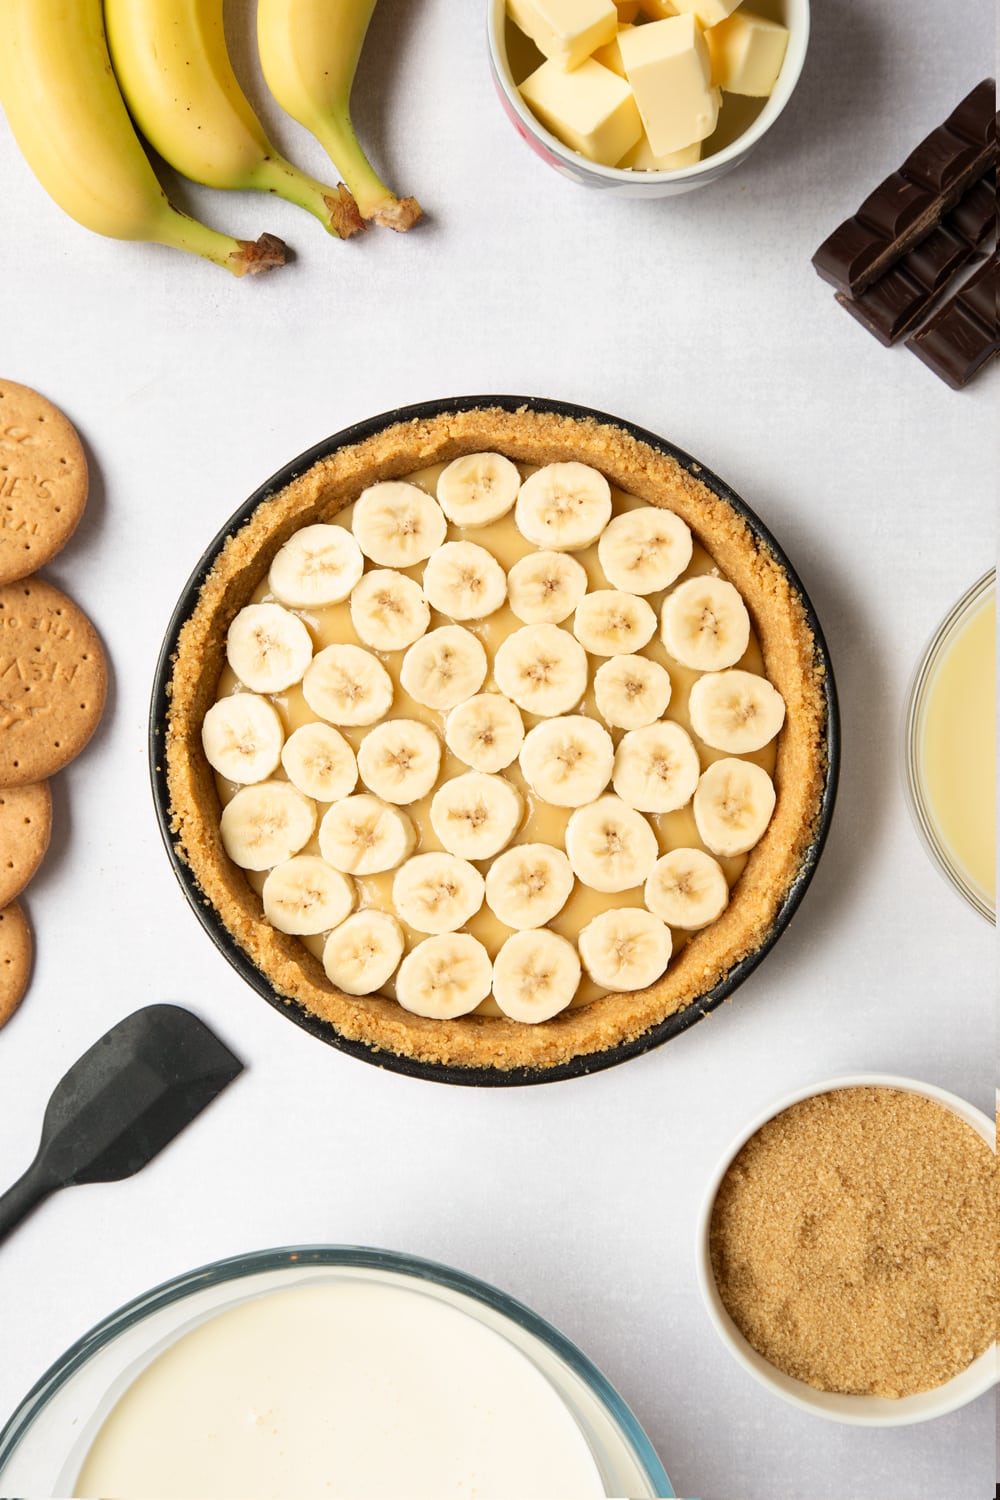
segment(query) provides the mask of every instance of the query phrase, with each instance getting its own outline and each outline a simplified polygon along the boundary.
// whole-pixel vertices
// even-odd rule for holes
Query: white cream
[[[516,1347],[472,1317],[417,1291],[359,1281],[305,1286],[264,1295],[221,1312],[182,1336],[139,1374],[105,1419],[77,1477],[74,1494],[129,1500],[393,1500],[511,1500],[550,1500],[554,1495],[594,1500],[606,1494],[591,1452],[573,1417],[548,1381]]]

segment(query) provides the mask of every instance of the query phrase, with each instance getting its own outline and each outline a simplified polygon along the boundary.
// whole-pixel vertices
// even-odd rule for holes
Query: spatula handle
[[[47,1179],[36,1161],[11,1188],[0,1197],[0,1242],[41,1202],[53,1192],[58,1185]]]

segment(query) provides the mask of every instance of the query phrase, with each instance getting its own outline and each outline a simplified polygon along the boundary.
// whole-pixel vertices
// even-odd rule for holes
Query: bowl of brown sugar
[[[998,1380],[997,1334],[1000,1317],[996,1272],[1000,1234],[994,1122],[965,1101],[930,1084],[889,1075],[867,1074],[838,1079],[788,1094],[748,1126],[726,1154],[709,1187],[699,1225],[698,1276],[711,1322],[731,1353],[756,1379],[787,1401],[830,1420],[866,1426],[904,1425],[951,1412],[989,1390]]]

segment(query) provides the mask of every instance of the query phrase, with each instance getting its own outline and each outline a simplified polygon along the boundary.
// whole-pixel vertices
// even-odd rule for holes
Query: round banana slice
[[[296,531],[275,555],[268,576],[268,588],[278,601],[291,607],[312,608],[335,604],[344,601],[362,576],[364,559],[355,537],[344,527],[328,524],[314,524]]]
[[[482,875],[470,862],[448,853],[430,852],[412,857],[398,869],[393,879],[392,898],[395,909],[401,920],[415,930],[430,934],[442,934],[459,930],[480,910],[484,897],[485,883]]]
[[[323,967],[332,984],[346,995],[359,996],[375,993],[385,985],[395,971],[403,954],[405,943],[401,925],[391,914],[370,908],[358,911],[349,916],[330,933],[323,948]]]
[[[291,783],[300,791],[319,802],[331,803],[349,795],[357,784],[358,770],[354,751],[344,737],[330,725],[321,721],[312,721],[301,726],[288,737],[281,752],[281,763]]]
[[[475,527],[487,525],[508,513],[516,501],[521,482],[520,474],[513,462],[498,453],[485,452],[461,456],[446,466],[439,476],[436,489],[438,501],[447,518],[458,527]]]
[[[577,606],[573,627],[574,635],[588,653],[606,657],[637,652],[652,639],[656,629],[656,614],[645,599],[615,589],[595,591],[586,595]]]
[[[473,542],[445,542],[426,563],[423,576],[424,593],[432,608],[456,620],[482,619],[502,607],[507,595],[507,581],[503,568],[487,549]]]
[[[521,485],[514,512],[516,525],[526,539],[538,547],[559,551],[576,551],[590,546],[601,534],[610,519],[612,504],[609,483],[600,472],[580,462],[560,462],[541,467]]]
[[[411,719],[390,719],[376,726],[364,737],[358,751],[357,761],[362,780],[372,793],[388,802],[399,804],[413,803],[428,795],[437,781],[441,762],[441,747],[438,737],[428,725]]]
[[[405,569],[424,561],[445,541],[447,521],[435,499],[415,485],[404,481],[384,481],[365,489],[355,504],[352,525],[354,535],[363,553],[379,566],[395,569]]]
[[[279,764],[285,732],[278,711],[270,701],[251,692],[241,692],[218,700],[206,713],[202,725],[202,742],[207,761],[219,775],[237,784],[251,784],[268,778]]]
[[[614,761],[614,746],[608,731],[595,720],[582,715],[567,715],[543,721],[528,732],[519,757],[521,771],[532,790],[546,802],[558,807],[580,807],[600,796],[611,778]]]
[[[662,976],[668,965],[672,950],[671,932],[658,917],[643,908],[621,907],[602,913],[585,926],[579,935],[579,950],[583,965],[592,980],[606,989],[617,992],[645,989]]]
[[[312,855],[298,855],[272,868],[265,881],[261,893],[265,917],[278,930],[290,935],[316,935],[338,926],[353,910],[357,897],[356,887],[350,878],[335,870],[322,859]]]
[[[585,649],[568,632],[551,623],[521,627],[507,637],[497,649],[494,660],[494,676],[499,689],[523,711],[545,717],[566,713],[578,703],[586,691],[588,680],[588,666]]]
[[[720,857],[729,857],[748,852],[760,839],[768,826],[776,801],[775,789],[769,775],[753,762],[724,757],[710,765],[701,777],[693,799],[693,813],[700,838],[710,851]]]
[[[521,823],[524,809],[520,792],[502,776],[468,772],[445,782],[431,800],[430,819],[435,833],[447,852],[472,861],[489,859],[508,844]]]
[[[516,932],[504,942],[494,962],[493,981],[494,999],[503,1013],[515,1021],[532,1024],[548,1020],[569,1006],[578,988],[581,975],[580,959],[573,944],[557,934],[544,930]]]
[[[471,1012],[489,995],[492,985],[492,964],[486,949],[478,940],[466,934],[445,934],[428,937],[416,945],[401,963],[396,979],[396,996],[399,1004],[414,1014],[439,1019],[452,1019]]]
[[[743,754],[759,750],[778,734],[784,722],[786,706],[781,695],[765,678],[753,673],[732,669],[702,676],[692,686],[689,697],[689,712],[693,729],[706,745],[733,754]]]
[[[510,607],[515,616],[527,624],[560,623],[570,616],[587,592],[588,578],[583,566],[569,554],[553,551],[534,551],[519,559],[510,570],[507,582]]]
[[[566,850],[573,872],[582,883],[599,892],[616,893],[643,885],[651,872],[658,855],[657,840],[652,828],[642,814],[628,806],[615,795],[608,794],[572,813],[568,821],[565,837]]]
[[[487,692],[473,697],[450,711],[446,722],[445,739],[451,752],[474,770],[493,774],[505,769],[517,756],[524,739],[524,726],[519,709],[503,694]]]
[[[609,725],[629,730],[645,727],[659,720],[670,702],[672,685],[668,672],[660,665],[643,656],[619,655],[604,661],[594,675],[595,700],[599,711]]]
[[[574,888],[574,876],[568,859],[563,851],[545,843],[518,844],[502,853],[491,863],[485,882],[486,902],[499,921],[517,931],[543,927],[562,910]]]
[[[717,671],[734,665],[743,655],[749,643],[751,626],[748,612],[738,591],[729,581],[708,573],[691,578],[678,585],[664,600],[661,615],[661,638],[668,653],[680,664],[701,672]]]
[[[279,604],[264,603],[247,605],[235,616],[227,634],[226,654],[230,667],[242,684],[256,693],[267,694],[281,692],[301,680],[313,657],[312,639],[303,621]]]
[[[334,724],[345,726],[367,726],[383,718],[392,704],[394,693],[393,682],[385,667],[367,649],[351,644],[334,644],[319,650],[302,678],[302,691],[307,704],[317,715]]]
[[[641,812],[664,813],[683,808],[693,796],[701,771],[698,753],[690,737],[681,725],[671,720],[664,720],[646,727],[629,731],[622,738],[615,753],[613,777],[614,790],[624,803]]]
[[[267,870],[291,858],[309,841],[316,826],[317,810],[314,802],[286,781],[263,781],[241,788],[222,811],[220,827],[223,846],[231,860],[242,869],[256,871]]]
[[[598,558],[608,582],[618,589],[641,595],[653,594],[669,586],[690,564],[693,551],[692,535],[685,522],[671,511],[653,506],[643,506],[621,513],[609,522],[598,543]]]
[[[416,833],[410,819],[399,809],[374,796],[362,793],[343,798],[328,809],[319,825],[318,839],[321,856],[334,868],[346,874],[367,875],[395,869],[412,853],[416,843]]]
[[[719,917],[728,904],[729,888],[723,869],[712,856],[697,848],[675,848],[658,860],[644,887],[644,899],[648,909],[670,926],[694,931],[706,927]]]
[[[350,598],[351,619],[359,639],[366,645],[380,651],[404,650],[425,634],[430,620],[430,609],[419,584],[404,574],[388,569],[373,569],[363,576],[352,591]]]
[[[433,630],[412,645],[407,651],[400,670],[400,681],[404,689],[416,702],[436,710],[449,710],[476,694],[485,680],[488,665],[485,649],[476,636],[462,626],[450,625]]]

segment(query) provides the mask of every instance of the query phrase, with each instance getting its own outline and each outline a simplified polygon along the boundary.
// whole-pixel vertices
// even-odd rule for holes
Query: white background
[[[361,1242],[438,1258],[497,1284],[550,1318],[604,1368],[649,1431],[678,1493],[716,1500],[902,1500],[936,1494],[984,1500],[995,1480],[992,1399],[920,1428],[871,1432],[829,1425],[781,1404],[736,1367],[709,1327],[694,1283],[693,1228],[708,1174],[742,1124],[782,1091],[847,1070],[886,1070],[936,1082],[993,1112],[993,934],[932,869],[907,818],[897,747],[906,684],[925,640],[958,595],[993,562],[995,369],[958,395],[903,349],[885,350],[841,311],[808,262],[815,247],[993,65],[992,6],[976,0],[952,9],[933,0],[818,0],[806,70],[790,107],[747,165],[707,190],[666,202],[617,201],[565,182],[526,150],[504,118],[488,77],[483,0],[380,0],[366,52],[356,114],[366,140],[400,190],[418,194],[428,217],[415,233],[334,243],[303,213],[278,201],[179,189],[181,201],[238,233],[278,232],[296,246],[297,262],[271,277],[237,282],[213,266],[161,249],[100,240],[65,219],[31,178],[0,120],[0,374],[44,390],[80,427],[92,465],[91,503],[75,539],[45,572],[89,610],[107,645],[113,679],[106,718],[86,753],[54,782],[55,832],[47,861],[24,899],[38,940],[34,979],[21,1010],[0,1036],[0,1184],[14,1179],[32,1158],[47,1094],[69,1064],[114,1021],[145,1002],[180,1001],[207,1019],[247,1062],[248,1072],[149,1168],[127,1183],[80,1188],[49,1201],[0,1250],[0,1421],[71,1340],[130,1296],[213,1257],[291,1242]],[[521,392],[572,400],[633,419],[699,457],[746,497],[788,551],[818,609],[835,663],[844,720],[844,766],[834,830],[814,882],[788,933],[730,1005],[656,1053],[583,1081],[512,1091],[450,1089],[385,1073],[326,1048],[261,1001],[217,954],[186,905],[161,847],[148,786],[145,720],[156,653],[173,604],[204,546],[242,499],[295,454],[351,422],[407,402],[469,392]],[[278,142],[322,176],[324,159],[314,143],[270,110]]]

